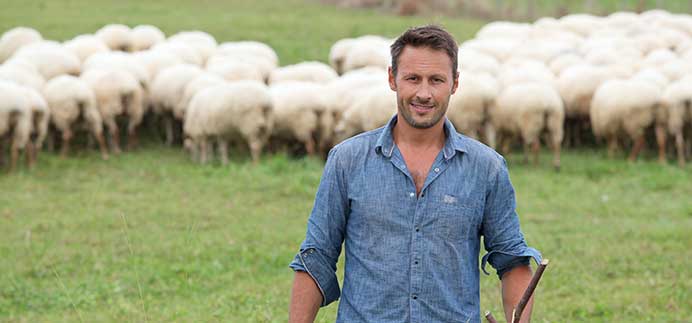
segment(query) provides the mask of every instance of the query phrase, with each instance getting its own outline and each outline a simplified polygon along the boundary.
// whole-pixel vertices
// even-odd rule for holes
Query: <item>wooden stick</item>
[[[498,322],[493,316],[490,311],[487,311],[485,315],[486,320],[487,318],[488,323],[498,323]]]
[[[543,259],[537,269],[525,291],[520,300],[517,306],[513,312],[513,323],[519,323],[521,316],[537,285],[540,280],[543,273],[545,269],[549,262],[549,259]]]

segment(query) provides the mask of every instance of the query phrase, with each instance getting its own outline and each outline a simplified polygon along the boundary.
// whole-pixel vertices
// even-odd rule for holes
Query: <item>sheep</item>
[[[214,37],[207,33],[202,31],[182,31],[170,36],[166,41],[173,44],[178,42],[186,44],[192,47],[202,59],[202,66],[215,51],[218,44]]]
[[[346,38],[337,41],[331,46],[328,59],[331,66],[339,75],[343,74],[343,61],[348,51],[351,47],[357,40],[352,38]]]
[[[505,62],[502,67],[498,76],[500,87],[502,89],[515,84],[526,82],[539,82],[554,85],[555,83],[555,77],[545,64],[539,61],[523,59],[519,58],[520,59],[511,59]]]
[[[323,84],[332,81],[338,77],[337,73],[329,66],[323,63],[314,61],[308,61],[286,66],[273,70],[269,77],[269,84],[273,84],[286,81],[303,81],[319,83]]]
[[[572,51],[569,51],[556,56],[548,62],[548,66],[552,73],[558,77],[560,77],[562,72],[574,66],[582,65],[586,64],[586,63],[583,57],[577,53]]]
[[[533,151],[533,163],[538,165],[538,154],[540,146],[540,134],[545,131],[548,133],[549,143],[553,151],[553,166],[556,170],[560,170],[560,149],[563,138],[564,106],[559,94],[552,85],[538,82],[525,82],[512,85],[501,91],[494,104],[490,109],[490,133],[491,138],[498,134],[503,152],[507,153],[509,142],[505,135],[513,136],[518,135],[522,138],[525,153],[524,160],[528,162],[529,150]]]
[[[81,63],[77,56],[57,42],[49,41],[42,41],[27,45],[19,49],[13,56],[14,57],[25,59],[33,64],[42,76],[47,80],[62,74],[79,75],[80,71]]]
[[[571,31],[586,37],[592,34],[597,30],[603,27],[604,22],[604,18],[591,15],[587,14],[571,14],[563,17],[558,20],[559,24],[563,29]]]
[[[261,56],[252,56],[252,54],[236,52],[217,52],[206,61],[206,70],[217,70],[222,71],[229,68],[228,65],[234,66],[243,65],[242,69],[245,70],[242,74],[255,75],[255,72],[259,72],[264,83],[268,83],[267,82],[271,73],[276,67],[270,60]],[[255,70],[255,71],[251,71],[250,69]]]
[[[167,42],[158,43],[150,49],[156,51],[161,51],[171,53],[177,56],[181,60],[185,63],[194,65],[199,66],[203,66],[205,62],[204,58],[200,54],[194,47],[185,43],[179,41],[177,42]]]
[[[462,72],[483,72],[488,73],[494,76],[498,74],[500,69],[500,63],[492,56],[470,49],[458,50],[458,61],[459,67]]]
[[[80,60],[83,64],[91,55],[98,53],[110,52],[110,49],[102,39],[92,35],[81,35],[76,37],[69,41],[65,42],[63,46],[70,51],[76,55]]]
[[[369,66],[376,66],[386,68],[390,65],[391,60],[390,51],[388,44],[381,41],[359,41],[351,47],[343,61],[343,72],[346,72]]]
[[[239,61],[229,61],[228,62],[209,65],[206,70],[223,78],[228,81],[245,80],[253,80],[261,82],[264,82],[265,77],[261,70],[256,66],[247,62]]]
[[[24,89],[28,100],[29,107],[32,112],[32,126],[31,137],[36,155],[42,148],[48,132],[48,128],[50,120],[50,111],[44,98],[40,93],[40,92],[32,88],[25,87]],[[34,160],[36,160],[36,156],[34,156]]]
[[[173,144],[174,138],[174,119],[176,115],[181,117],[185,108],[181,105],[184,92],[186,85],[192,80],[203,73],[203,70],[194,65],[186,64],[181,64],[166,68],[159,73],[152,83],[150,92],[150,96],[153,112],[163,118],[166,142],[169,146]]]
[[[344,64],[354,47],[360,46],[367,50],[368,47],[376,49],[378,57],[383,56],[385,47],[388,51],[389,46],[393,41],[384,37],[373,35],[366,35],[355,38],[348,38],[342,39],[334,43],[330,49],[329,58],[329,62],[333,69],[340,75],[358,68],[354,62],[350,63],[354,66],[346,68]],[[370,66],[380,66],[386,68],[388,65],[383,65],[379,60],[375,60],[375,65],[366,64],[359,67]],[[352,61],[361,56],[361,53],[350,59]],[[364,45],[359,45],[357,44],[366,44]]]
[[[270,86],[270,92],[274,109],[274,117],[275,123],[272,137],[276,139],[294,139],[303,145],[308,155],[325,152],[332,140],[331,136],[333,127],[333,115],[327,112],[326,102],[324,96],[324,86],[310,82],[296,81],[286,81]]]
[[[84,63],[82,69],[86,71],[93,69],[121,70],[126,71],[136,78],[138,82],[144,91],[148,91],[150,84],[150,77],[149,72],[146,66],[138,60],[132,54],[120,52],[108,52],[104,53],[97,53],[88,58]]]
[[[574,146],[579,146],[586,130],[590,132],[590,109],[593,96],[598,87],[613,76],[608,68],[585,64],[571,67],[561,73],[557,81],[557,88],[564,102],[566,122],[565,128],[567,144]]]
[[[17,50],[23,46],[44,40],[38,31],[31,28],[23,27],[16,27],[4,32],[0,38],[0,63],[4,62],[12,56]]]
[[[112,152],[118,155],[121,151],[120,146],[119,130],[115,117],[124,116],[128,118],[127,128],[128,136],[128,149],[132,149],[137,143],[136,129],[142,121],[144,112],[143,103],[142,90],[139,83],[136,78],[126,71],[106,69],[91,69],[83,74],[81,77],[93,90],[101,117],[110,134]]]
[[[503,21],[495,21],[484,25],[476,34],[476,38],[481,39],[486,39],[490,38],[494,39],[501,38],[514,38],[516,39],[527,38],[532,29],[531,24],[525,23],[518,23]]]
[[[138,25],[131,29],[130,35],[131,39],[131,51],[135,52],[139,51],[143,51],[149,49],[155,45],[164,41],[165,41],[166,37],[164,33],[160,29],[155,26],[151,25]]]
[[[187,140],[188,146],[192,152],[193,160],[197,155],[201,164],[207,163],[208,153],[208,140],[216,139],[222,164],[228,164],[227,147],[228,141],[239,136],[248,144],[253,162],[258,163],[261,152],[269,137],[273,126],[273,111],[271,97],[267,88],[264,84],[254,81],[238,81],[220,84],[198,92],[191,101],[187,117],[183,127]]]
[[[397,111],[396,93],[391,90],[385,81],[378,86],[373,86],[364,90],[357,95],[351,106],[344,111],[343,116],[335,128],[335,136],[336,142],[342,141],[349,137],[365,131],[373,130],[386,124]]]
[[[67,75],[63,75],[55,78],[47,82],[43,90],[43,94],[50,110],[51,122],[57,130],[61,132],[62,143],[61,152],[61,157],[65,158],[69,151],[70,143],[77,129],[82,127],[86,127],[96,139],[99,145],[102,159],[106,160],[109,158],[108,153],[103,135],[103,124],[102,119],[96,104],[96,99],[93,90],[82,80],[76,77]]]
[[[480,140],[481,136],[486,139],[486,144],[488,139],[484,131],[489,120],[488,109],[498,94],[498,83],[490,74],[484,73],[477,73],[461,72],[459,88],[455,94],[451,96],[449,103],[447,114],[447,118],[453,123],[457,130],[472,138]]]
[[[629,161],[635,161],[645,142],[644,135],[645,129],[654,123],[657,109],[659,109],[661,95],[661,91],[654,83],[643,80],[609,80],[602,84],[596,91],[593,98],[590,111],[590,119],[594,136],[607,139],[608,149],[608,155],[612,158],[618,146],[618,137],[621,132],[625,132],[633,141],[634,145],[629,156]],[[664,143],[660,142],[660,134],[663,129],[657,128],[657,139],[659,146],[659,160],[664,162],[665,158],[663,150]]]
[[[196,77],[186,84],[181,101],[180,106],[183,107],[182,115],[177,118],[183,120],[185,119],[185,115],[189,107],[190,102],[196,93],[207,88],[220,84],[224,83],[226,80],[220,76],[210,72],[205,72]]]
[[[41,90],[46,82],[41,75],[37,73],[31,72],[19,66],[5,63],[7,64],[0,65],[0,80],[12,81],[21,85],[29,87],[37,90]]]
[[[12,82],[0,81],[0,162],[4,163],[5,144],[6,140],[10,142],[10,172],[13,172],[16,168],[19,157],[20,150],[24,151],[26,161],[28,167],[32,167],[36,161],[32,158],[35,157],[33,144],[30,139],[32,123],[32,114],[29,99],[22,87]]]
[[[182,64],[184,60],[175,54],[162,50],[146,50],[144,51],[136,52],[132,54],[135,60],[136,60],[146,68],[150,81],[153,81],[161,70],[176,65]]]
[[[361,97],[362,93],[371,90],[372,86],[386,84],[388,77],[387,72],[377,67],[368,67],[361,69],[351,71],[344,74],[340,77],[328,83],[325,89],[325,96],[327,111],[331,113],[334,121],[334,125],[338,124],[346,110],[352,105],[354,101]]]
[[[674,135],[678,161],[679,166],[683,167],[685,163],[685,134],[686,128],[692,127],[692,76],[687,76],[675,82],[674,82],[667,87],[663,93],[663,105],[667,112],[668,120],[666,120],[666,126],[670,134]]]
[[[278,67],[279,61],[278,55],[276,53],[269,45],[255,41],[239,41],[237,42],[225,42],[219,45],[217,48],[216,54],[222,55],[239,56],[252,56],[263,59],[270,63],[272,69]]]
[[[459,51],[469,49],[478,51],[485,54],[495,57],[500,63],[511,57],[513,51],[521,44],[522,40],[509,38],[503,38],[501,39],[473,39],[462,43],[459,47]]]
[[[108,24],[96,31],[95,35],[101,39],[111,50],[126,51],[130,51],[132,47],[132,37],[130,27],[122,24]]]

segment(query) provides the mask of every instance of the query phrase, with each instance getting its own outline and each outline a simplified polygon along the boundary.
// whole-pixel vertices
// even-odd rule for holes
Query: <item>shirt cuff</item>
[[[505,273],[518,265],[522,264],[522,261],[526,262],[525,259],[533,258],[536,264],[540,264],[542,258],[540,252],[533,248],[525,247],[520,250],[504,251],[495,250],[487,253],[483,256],[481,268],[486,275],[489,275],[485,268],[488,262],[497,270],[499,279]]]
[[[289,266],[291,268],[295,271],[303,271],[309,274],[318,287],[323,297],[321,308],[337,300],[340,296],[340,290],[335,272],[326,260],[324,256],[316,248],[308,248],[306,249],[302,249],[295,257],[293,261]]]

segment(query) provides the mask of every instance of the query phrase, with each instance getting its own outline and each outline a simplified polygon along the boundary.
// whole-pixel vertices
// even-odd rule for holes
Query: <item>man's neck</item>
[[[424,129],[420,129],[410,126],[402,117],[398,117],[397,121],[393,128],[393,137],[395,144],[400,147],[404,146],[408,148],[420,149],[424,149],[436,148],[441,149],[444,145],[446,137],[444,131],[444,119],[443,119],[435,125],[429,128]]]

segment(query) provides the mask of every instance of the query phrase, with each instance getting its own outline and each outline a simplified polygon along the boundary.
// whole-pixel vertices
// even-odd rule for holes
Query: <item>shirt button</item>
[[[410,197],[414,197],[415,195],[415,193],[414,192],[410,192],[409,195]]]
[[[413,294],[415,295],[412,295],[412,299],[416,300],[417,299],[417,295]]]
[[[435,172],[439,172],[441,170],[439,168],[435,168],[434,170]]]
[[[417,226],[415,229],[416,232],[419,232],[420,230],[419,226],[418,228]]]
[[[416,265],[420,263],[417,261],[415,261],[414,264],[416,264]]]

